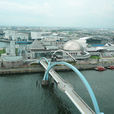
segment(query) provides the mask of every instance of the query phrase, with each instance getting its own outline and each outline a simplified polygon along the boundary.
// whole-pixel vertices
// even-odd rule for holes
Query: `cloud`
[[[113,17],[114,9],[114,0],[35,0],[31,1],[25,0],[0,0],[0,14],[1,16],[0,21],[4,23],[12,23],[13,25],[12,19],[12,17],[15,23],[16,23],[17,20],[18,24],[24,24],[24,23],[28,25],[30,24],[37,25],[44,25],[57,26],[55,25],[62,26],[97,26],[95,25],[103,26],[114,25],[114,22],[111,20],[114,20],[114,15]],[[10,20],[6,22],[7,19],[9,19]],[[5,20],[4,22],[4,18],[6,18]],[[23,22],[22,20],[23,18]]]
[[[15,16],[17,13],[21,14],[25,13],[23,14],[36,15],[40,14],[43,15],[50,15],[51,14],[50,11],[51,8],[48,6],[48,3],[38,4],[37,2],[37,4],[32,2],[32,3],[29,2],[24,4],[22,3],[13,2],[5,1],[0,1],[0,10],[3,11],[4,14],[4,11],[11,13],[13,13]]]

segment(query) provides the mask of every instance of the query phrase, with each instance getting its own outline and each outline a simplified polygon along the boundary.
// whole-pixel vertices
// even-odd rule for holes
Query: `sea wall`
[[[15,68],[0,68],[0,76],[3,76],[5,74],[9,74],[7,75],[12,74],[16,74],[31,73],[36,73],[45,72],[45,70],[39,63],[38,65],[28,66],[19,67]],[[100,62],[99,64],[86,64],[88,63],[84,64],[76,64],[78,63],[74,64],[73,64],[77,69],[82,70],[93,70],[99,65],[103,65],[101,66],[107,67],[111,65],[114,65],[114,62],[112,63],[107,62],[103,63]],[[69,71],[72,70],[67,67],[63,65],[58,65],[54,67],[54,70],[59,71]]]

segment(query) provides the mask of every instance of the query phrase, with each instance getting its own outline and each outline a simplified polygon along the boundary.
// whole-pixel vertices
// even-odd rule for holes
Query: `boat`
[[[114,65],[110,66],[107,68],[113,70],[114,69]]]
[[[94,69],[98,71],[103,71],[107,69],[102,66],[98,66]]]

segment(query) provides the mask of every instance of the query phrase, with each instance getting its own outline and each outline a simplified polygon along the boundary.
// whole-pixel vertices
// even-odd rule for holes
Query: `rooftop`
[[[36,49],[40,50],[45,49],[41,42],[37,40],[34,40],[32,44],[30,45],[30,49]]]
[[[69,50],[82,51],[84,50],[82,45],[76,40],[71,40],[67,42],[64,44],[63,50],[64,49],[65,50]]]

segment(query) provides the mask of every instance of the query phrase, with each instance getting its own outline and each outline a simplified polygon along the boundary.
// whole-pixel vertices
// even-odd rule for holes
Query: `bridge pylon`
[[[40,85],[44,86],[48,86],[49,85],[49,81],[47,80],[42,80],[42,84]]]
[[[45,74],[42,81],[41,85],[44,86],[48,86],[49,84],[48,76],[46,76],[46,72],[45,70]],[[42,56],[38,62],[39,64],[41,60],[45,60],[47,63],[49,68],[50,64],[50,62],[47,58],[43,57]]]

